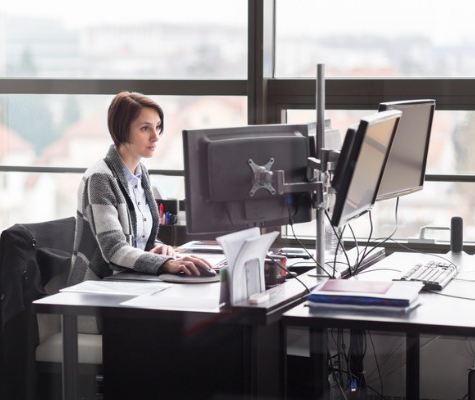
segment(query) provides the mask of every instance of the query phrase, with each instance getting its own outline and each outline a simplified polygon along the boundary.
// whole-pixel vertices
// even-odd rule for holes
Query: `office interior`
[[[450,247],[447,231],[452,215],[464,216],[465,253],[475,253],[471,194],[475,179],[471,154],[475,80],[470,78],[472,59],[456,60],[457,50],[469,52],[471,43],[467,41],[444,58],[436,58],[437,52],[430,52],[430,41],[423,40],[411,49],[417,55],[412,58],[398,47],[393,53],[402,53],[399,66],[389,61],[373,64],[364,71],[351,65],[356,53],[343,56],[345,36],[335,39],[332,45],[311,45],[313,38],[300,37],[299,23],[309,23],[297,12],[285,17],[288,4],[283,0],[234,1],[229,9],[214,2],[203,2],[203,8],[213,7],[226,18],[237,9],[236,16],[245,27],[238,31],[245,54],[244,61],[233,59],[220,69],[205,70],[213,61],[215,47],[203,42],[195,65],[174,75],[168,71],[135,68],[133,73],[127,72],[127,53],[132,58],[139,58],[127,42],[113,41],[126,56],[117,60],[124,65],[110,76],[100,46],[91,50],[92,58],[100,66],[92,76],[82,75],[76,70],[71,74],[54,67],[41,76],[40,65],[27,60],[37,50],[34,45],[23,52],[23,69],[14,71],[11,66],[19,61],[8,59],[8,54],[21,54],[6,36],[0,47],[6,62],[0,66],[0,125],[0,174],[2,178],[1,231],[16,223],[29,223],[73,216],[75,212],[75,186],[91,157],[101,158],[107,150],[108,136],[90,137],[89,127],[78,123],[57,132],[70,140],[64,141],[47,138],[48,143],[41,143],[41,135],[50,135],[44,130],[27,134],[8,133],[42,103],[42,98],[51,101],[52,111],[44,125],[61,119],[61,110],[67,102],[85,99],[85,122],[96,124],[96,118],[104,118],[99,132],[104,132],[106,105],[115,94],[124,89],[143,93],[167,104],[173,113],[178,106],[185,110],[185,115],[165,123],[166,135],[180,136],[183,129],[215,124],[240,125],[300,123],[316,120],[316,64],[326,65],[325,90],[325,113],[343,136],[348,126],[357,122],[360,117],[376,111],[380,102],[431,98],[436,100],[436,112],[430,156],[439,163],[429,164],[423,191],[410,199],[402,199],[398,207],[400,229],[393,239],[384,243],[386,254],[409,250],[444,254]],[[474,344],[469,338],[428,337],[421,340],[421,397],[429,399],[461,399],[466,395],[470,370],[475,363]],[[367,338],[365,362],[368,384],[377,388],[371,398],[377,398],[383,385],[386,399],[402,397],[404,392],[404,335],[371,332]],[[306,398],[308,336],[306,330],[294,328],[288,331],[288,360],[292,367],[289,398]],[[162,154],[162,161],[149,168],[152,176],[173,187],[184,178],[183,166],[171,164],[178,148]],[[300,241],[295,240],[293,228],[282,226],[276,247],[315,247],[315,232],[311,226],[294,227]],[[367,1],[361,8],[361,15],[353,15],[345,25],[350,24],[349,36],[360,36],[368,24],[362,13],[379,16],[378,2]],[[374,207],[373,219],[381,218],[379,235],[389,235],[394,225],[395,202]],[[323,18],[336,18],[326,13],[327,1],[314,7],[313,2],[303,2],[301,13],[310,12],[314,14],[310,20],[316,27]],[[381,48],[390,43],[384,40],[374,46],[378,51],[361,46],[361,58],[381,58]],[[356,241],[362,246],[367,245],[368,220],[358,222]],[[178,245],[190,238],[179,225],[168,237]],[[98,29],[88,31],[90,42],[113,40],[109,31],[101,37]],[[288,72],[278,63],[289,57],[294,65],[304,64],[302,72],[298,67]],[[206,38],[213,45],[214,23],[205,22]],[[279,24],[294,26],[297,34],[284,37]],[[5,31],[8,12],[0,8],[0,23]],[[169,22],[170,36],[179,38],[183,33]],[[344,241],[348,248],[354,246],[355,239],[349,236]],[[158,57],[142,64],[159,64],[165,62]],[[403,46],[417,39],[402,35]],[[300,56],[288,51],[300,46],[304,49]],[[38,118],[29,131],[35,131],[43,121]],[[230,40],[235,34],[231,26],[224,40]],[[425,19],[433,18],[432,10],[426,10]],[[429,234],[423,238],[419,229],[424,227]],[[174,190],[179,200],[183,193],[178,187]],[[291,47],[285,48],[286,40],[294,39]],[[164,53],[173,61],[173,50]],[[8,112],[16,107],[20,111],[15,115]],[[351,6],[343,2],[342,13]],[[217,115],[224,115],[229,121],[223,122]],[[54,190],[54,198],[43,194]],[[53,64],[61,64],[61,60],[49,60]],[[240,50],[230,45],[229,52]],[[425,73],[423,64],[431,65]],[[80,151],[70,152],[75,145]],[[408,26],[415,21],[408,17]],[[326,40],[330,39],[315,28]],[[201,104],[192,104],[198,98]]]

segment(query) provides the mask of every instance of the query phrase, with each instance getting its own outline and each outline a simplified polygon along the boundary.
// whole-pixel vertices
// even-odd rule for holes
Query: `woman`
[[[148,171],[141,162],[141,158],[149,158],[153,156],[158,142],[163,133],[164,116],[161,107],[150,99],[138,93],[121,92],[113,100],[108,111],[108,128],[114,143],[110,148],[105,158],[87,170],[78,189],[78,203],[76,229],[72,267],[68,284],[72,285],[87,280],[97,280],[113,274],[116,271],[132,270],[143,273],[157,274],[166,273],[179,273],[200,275],[200,268],[211,270],[210,264],[201,258],[190,256],[177,258],[173,248],[160,242],[157,238],[159,223],[158,209],[152,192]]]

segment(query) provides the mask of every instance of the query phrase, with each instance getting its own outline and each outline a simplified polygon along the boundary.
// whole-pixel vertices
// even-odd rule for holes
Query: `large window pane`
[[[400,198],[397,216],[397,230],[394,235],[393,239],[415,239],[419,238],[421,227],[428,227],[425,238],[448,242],[450,238],[448,230],[442,231],[432,228],[449,228],[452,216],[461,216],[464,221],[464,240],[474,242],[475,238],[475,223],[473,213],[473,196],[469,195],[475,190],[475,184],[469,183],[433,182],[425,182],[424,190]],[[396,199],[376,202],[372,212],[372,218],[374,226],[373,238],[385,238],[393,232],[396,226]],[[366,237],[370,230],[370,223],[368,217],[363,216],[351,224],[356,234],[360,237]]]
[[[440,111],[436,110],[433,121],[426,174],[475,174],[475,162],[472,156],[475,148],[475,138],[473,134],[475,127],[475,111]],[[326,118],[331,120],[333,128],[338,129],[343,139],[348,127],[359,122],[360,118],[375,112],[377,110],[327,110],[325,114]],[[287,119],[288,123],[303,123],[316,120],[316,112],[312,110],[287,110]]]
[[[113,96],[18,95],[0,96],[0,165],[19,166],[76,167],[86,168],[105,156],[112,141],[107,128],[107,108]],[[188,97],[168,96],[150,96],[163,107],[165,115],[165,132],[159,143],[154,158],[143,160],[149,169],[183,170],[182,130],[186,128],[196,128],[245,125],[247,117],[247,103],[245,97],[225,97],[203,96]],[[81,175],[58,173],[24,173],[9,172],[0,174],[0,230],[18,222],[32,222],[74,215],[76,204],[76,192]],[[183,179],[179,177],[165,177],[153,175],[151,180],[160,186],[162,196],[183,198]]]
[[[247,3],[239,0],[220,0],[136,1],[132,4],[108,0],[95,1],[89,0],[75,3],[48,0],[39,2],[7,1],[0,5],[0,77],[48,77],[133,78],[154,79],[247,78]]]
[[[461,216],[464,221],[464,241],[475,242],[475,221],[473,213],[474,201],[472,194],[475,189],[475,184],[469,183],[425,182],[423,190],[400,198],[396,221],[396,199],[377,201],[371,212],[372,220],[372,239],[378,239],[382,240],[392,235],[392,239],[398,240],[419,239],[421,227],[428,227],[424,237],[441,242],[448,242],[450,238],[449,232],[445,230],[433,229],[434,228],[449,228],[452,216]],[[358,239],[367,239],[371,232],[371,224],[368,213],[350,222],[353,233],[349,229],[345,229],[344,234],[345,239],[351,239],[354,233]],[[294,230],[297,236],[310,238],[315,237],[316,231],[315,221],[308,223],[295,225]],[[287,227],[286,233],[292,236],[292,231]]]
[[[113,96],[105,95],[2,95],[0,101],[0,165],[36,165],[66,167],[87,167],[98,159],[103,157],[112,141],[107,128],[107,110]],[[183,129],[225,126],[246,125],[247,111],[246,97],[182,96],[149,96],[163,107],[165,115],[165,134],[160,140],[155,157],[145,161],[149,168],[158,169],[183,169],[182,146],[181,138]]]
[[[405,239],[418,236],[420,228],[425,225],[449,227],[451,216],[458,215],[463,217],[466,228],[465,239],[471,241],[475,240],[475,230],[468,227],[475,226],[473,214],[473,199],[472,192],[474,184],[467,183],[439,182],[426,182],[422,191],[401,197],[398,210],[398,228],[393,237],[399,239]],[[475,173],[475,166],[470,155],[475,147],[475,140],[472,135],[475,118],[475,112],[436,111],[434,119],[426,173],[431,174],[440,174]],[[396,225],[396,200],[385,200],[376,203],[372,213],[374,227],[373,238],[386,237],[391,234]],[[326,118],[331,119],[333,127],[339,130],[343,140],[347,127],[358,122],[361,117],[375,111],[327,110]],[[287,110],[287,119],[288,123],[301,123],[315,120],[315,110]],[[363,217],[351,223],[355,234],[359,237],[366,237],[369,233],[370,224],[367,217]],[[299,235],[310,236],[315,236],[315,223],[296,225],[296,231]],[[351,236],[351,232],[347,229],[345,237]],[[439,235],[438,231],[431,231],[431,235]]]
[[[28,223],[39,222],[76,215],[76,197],[77,189],[81,179],[81,174],[41,174],[17,172],[0,173],[0,231],[1,231],[16,223]]]
[[[475,69],[474,41],[475,27],[473,23],[473,6],[464,0],[457,0],[436,3],[432,0],[404,0],[393,3],[383,3],[377,0],[319,0],[301,0],[295,1],[277,0],[276,13],[276,77],[315,77],[315,63],[326,64],[326,76],[377,77],[458,77],[473,76]]]

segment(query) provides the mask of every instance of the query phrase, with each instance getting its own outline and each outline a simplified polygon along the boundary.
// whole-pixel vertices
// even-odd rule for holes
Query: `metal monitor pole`
[[[317,64],[316,95],[316,158],[322,161],[322,150],[325,145],[324,141],[325,129],[325,87],[324,64]],[[323,204],[318,204],[316,208],[316,241],[315,245],[316,249],[316,256],[317,264],[316,269],[317,277],[321,275],[325,274],[324,268],[325,262],[324,255],[325,233],[324,225],[325,215],[324,211],[325,209]],[[323,172],[321,170],[319,180],[322,180],[323,176]],[[325,197],[325,193],[322,194],[322,201]],[[323,185],[323,191],[325,192],[325,185]]]

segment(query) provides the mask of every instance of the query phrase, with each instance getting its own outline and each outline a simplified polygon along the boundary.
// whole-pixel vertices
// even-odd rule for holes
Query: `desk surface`
[[[321,328],[353,328],[399,332],[456,335],[473,335],[475,331],[475,292],[474,288],[475,276],[475,256],[463,255],[451,255],[454,263],[460,266],[460,271],[457,277],[453,280],[441,291],[420,292],[420,305],[409,311],[394,311],[320,307],[310,307],[303,303],[284,313],[282,322],[287,325]],[[356,279],[369,280],[387,280],[400,275],[402,271],[413,265],[415,261],[419,259],[423,261],[429,255],[422,255],[418,256],[410,253],[394,253],[359,275]]]
[[[270,296],[269,300],[264,303],[256,305],[243,301],[233,308],[219,306],[220,283],[186,284],[170,284],[171,287],[153,295],[143,301],[135,301],[134,296],[125,295],[79,293],[63,292],[37,300],[33,304],[35,312],[71,315],[95,315],[119,313],[123,316],[151,317],[158,318],[162,316],[168,318],[172,315],[189,314],[201,315],[205,317],[218,314],[229,314],[231,310],[236,314],[241,314],[244,319],[254,323],[268,323],[277,320],[283,311],[295,305],[305,297],[306,289],[297,279],[289,279],[284,283],[268,290]],[[310,290],[319,282],[316,278],[306,273],[298,277]],[[132,304],[123,304],[130,300]]]
[[[77,362],[77,355],[70,351],[77,339],[75,320],[77,315],[97,315],[103,317],[104,393],[111,398],[156,398],[158,394],[169,399],[165,393],[173,393],[175,399],[177,387],[184,391],[184,398],[196,398],[196,391],[189,397],[187,392],[196,387],[192,380],[183,386],[183,376],[173,372],[196,364],[193,375],[196,382],[204,374],[207,388],[202,394],[213,394],[217,391],[236,393],[262,393],[272,397],[281,391],[280,372],[280,343],[277,338],[280,331],[279,320],[283,312],[304,300],[308,290],[297,279],[290,279],[284,283],[268,290],[270,296],[268,301],[254,306],[246,300],[232,308],[219,306],[220,283],[186,284],[177,283],[162,291],[136,303],[137,297],[128,295],[95,294],[64,292],[35,301],[33,305],[35,312],[63,314],[63,337],[65,349],[65,359],[63,377],[65,398],[75,398],[77,383],[77,373],[74,369]],[[311,290],[318,282],[317,278],[302,273],[298,278]],[[137,394],[138,387],[144,392],[142,396]],[[216,351],[215,341],[220,347],[220,351]],[[136,354],[140,354],[140,363],[136,359]],[[165,379],[158,381],[157,375]],[[202,380],[199,387],[204,390]],[[261,379],[267,375],[272,378]]]

